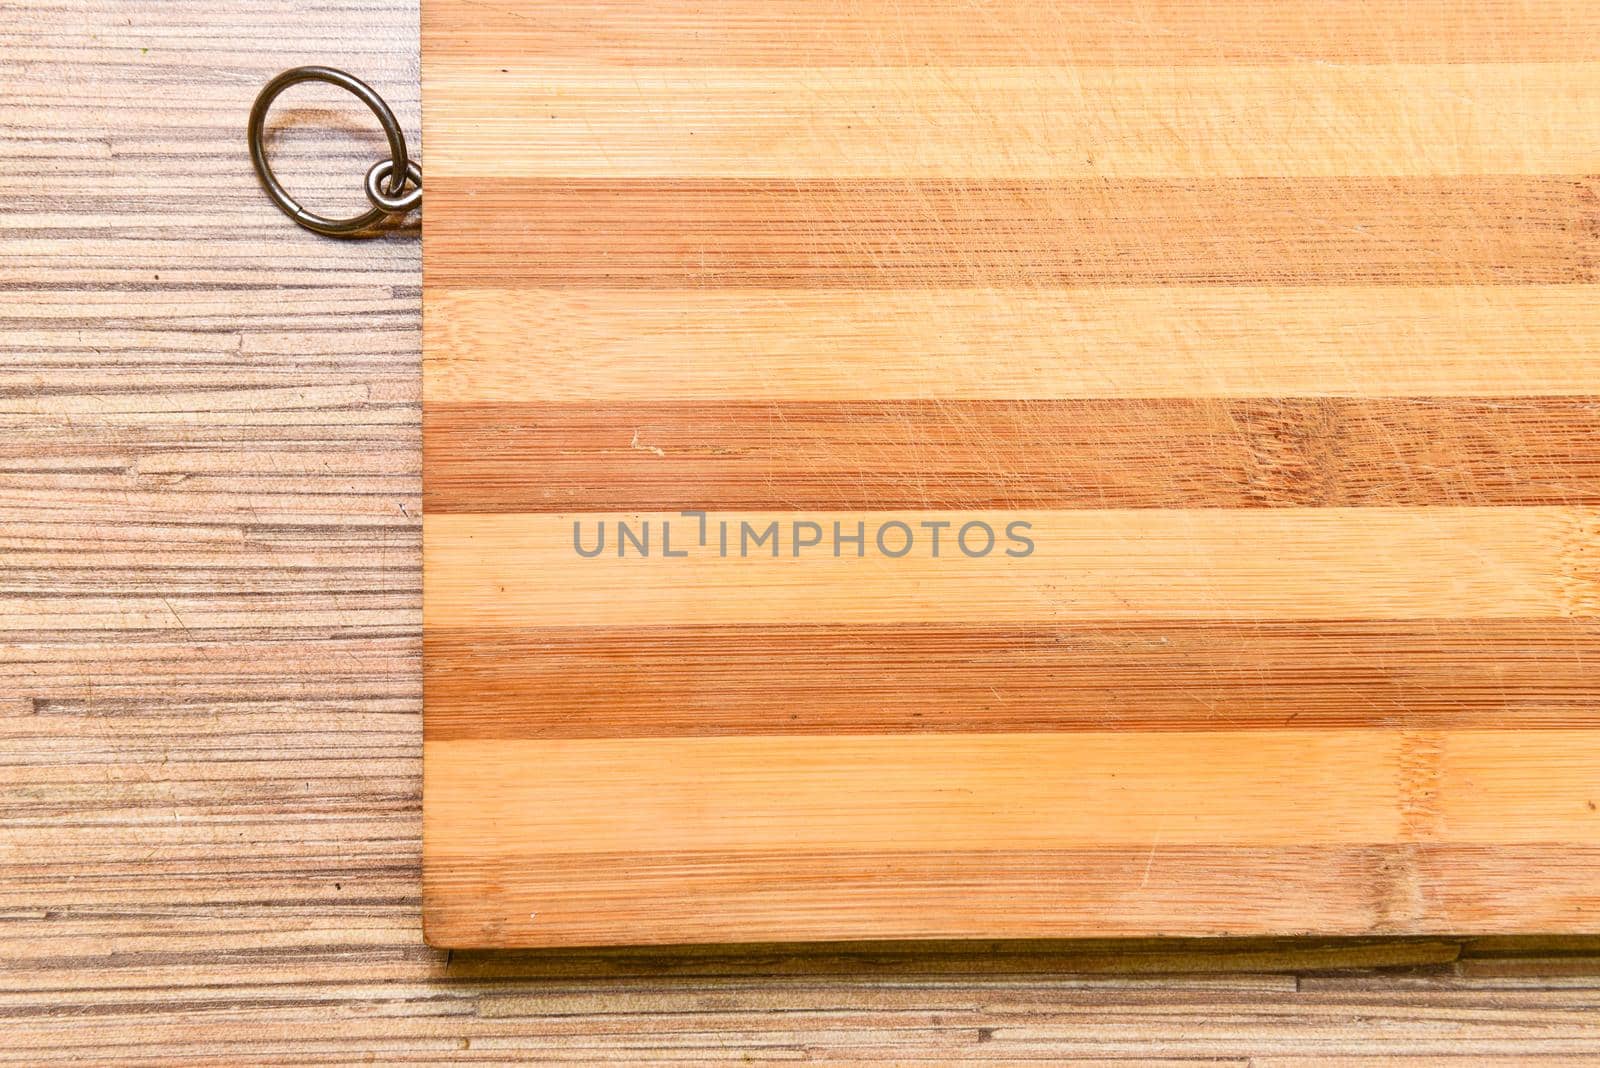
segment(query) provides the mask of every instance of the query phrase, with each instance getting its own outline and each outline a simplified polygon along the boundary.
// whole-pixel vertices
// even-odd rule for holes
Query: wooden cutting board
[[[425,918],[430,942],[463,947],[811,939],[1281,933],[1561,932],[1600,929],[1600,9],[1592,0],[1466,2],[893,0],[425,0]]]

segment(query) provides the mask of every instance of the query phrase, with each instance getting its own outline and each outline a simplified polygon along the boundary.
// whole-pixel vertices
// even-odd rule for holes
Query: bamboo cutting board
[[[1600,928],[1600,54],[1600,4],[1563,2],[860,0],[425,0],[425,918],[435,945],[511,946],[712,941],[1175,934],[1568,931]]]

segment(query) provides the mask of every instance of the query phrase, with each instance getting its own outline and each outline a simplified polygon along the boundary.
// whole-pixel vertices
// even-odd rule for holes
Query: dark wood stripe
[[[1600,59],[1600,21],[1585,0],[1473,0],[1409,0],[1405,3],[1298,0],[1207,2],[1188,0],[1078,0],[1048,4],[1035,0],[898,0],[880,5],[844,0],[597,0],[568,4],[510,0],[432,0],[423,5],[421,27],[428,63],[454,57],[520,63],[527,57],[645,65],[780,66],[965,64],[970,65],[1148,65],[1271,64],[1311,60],[1341,63],[1433,63],[1572,61]]]
[[[712,509],[870,509],[1508,505],[1600,503],[1600,398],[1186,399],[622,404],[601,407],[553,404],[427,405],[425,413],[425,508],[436,513]]]
[[[430,628],[423,641],[428,740],[569,737],[660,737],[688,735],[1243,729],[1362,727],[1531,729],[1600,726],[1600,624],[1593,621],[1498,621],[1087,624],[1025,628],[944,625],[671,627],[506,630]]]
[[[1273,848],[1194,846],[1158,842],[1138,849],[859,853],[756,851],[736,853],[519,854],[464,857],[427,854],[424,869],[425,922],[430,943],[460,947],[615,943],[619,927],[633,943],[892,938],[993,938],[995,931],[1027,930],[1034,937],[1161,935],[1178,929],[1190,936],[1261,933],[1362,934],[1453,930],[1469,914],[1478,933],[1582,931],[1583,902],[1595,902],[1600,847],[1586,843],[1490,847],[1398,845]]]
[[[1595,281],[1600,260],[1600,183],[1588,177],[1454,177],[1420,178],[1142,180],[1035,182],[900,181],[443,179],[430,183],[425,268],[429,284],[896,286],[1075,284],[1569,283]]]

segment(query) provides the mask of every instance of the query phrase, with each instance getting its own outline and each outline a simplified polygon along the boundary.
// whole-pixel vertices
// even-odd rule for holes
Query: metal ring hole
[[[415,165],[408,158],[403,133],[392,111],[371,87],[345,72],[325,67],[302,67],[285,71],[270,81],[258,95],[250,115],[247,138],[253,164],[268,195],[281,210],[301,226],[331,236],[355,236],[369,232],[392,212],[376,204],[366,212],[346,218],[330,218],[307,209],[279,181],[266,157],[264,143],[266,118],[276,98],[289,87],[308,81],[324,82],[346,90],[363,102],[378,120],[390,148],[389,168],[389,189],[379,191],[387,197],[402,197],[406,178]]]
[[[386,193],[382,187],[384,179],[390,177],[394,170],[394,162],[390,160],[381,160],[368,169],[365,180],[365,190],[368,198],[374,205],[391,213],[403,213],[411,211],[420,205],[422,197],[422,177],[420,168],[413,160],[407,163],[401,193]],[[392,187],[395,183],[391,180],[388,184]]]

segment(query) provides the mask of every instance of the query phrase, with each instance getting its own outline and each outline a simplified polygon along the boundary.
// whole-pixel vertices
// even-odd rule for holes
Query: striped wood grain
[[[418,390],[419,246],[412,236],[357,245],[327,243],[288,224],[255,189],[239,131],[255,88],[287,64],[334,60],[372,81],[416,132],[413,0],[33,0],[0,14],[0,405],[0,571],[12,596],[0,645],[0,995],[7,1013],[0,1063],[24,1065],[727,1061],[859,1063],[1002,1060],[1125,1066],[1575,1065],[1600,1054],[1600,942],[1584,937],[1133,940],[727,946],[481,953],[421,947]],[[1369,850],[1329,850],[1292,868],[1318,892],[1291,897],[1266,886],[1251,899],[1265,925],[1381,930],[1414,914],[1410,871],[1438,889],[1437,913],[1457,907],[1437,873],[1524,865],[1523,892],[1490,900],[1455,882],[1481,908],[1538,908],[1592,863],[1581,851],[1415,849],[1403,864]],[[1392,685],[1485,709],[1500,661],[1523,716],[1541,700],[1538,665],[1550,668],[1550,706],[1582,715],[1588,638],[1534,623],[1439,632],[1437,644],[1417,625],[1386,663],[1374,638],[1314,636],[1365,660],[1363,702]],[[1203,851],[1178,848],[1054,856],[989,854],[965,859],[973,878],[944,896],[964,908],[1050,915],[1028,884],[1057,879],[1104,900],[1145,878],[1179,908],[1242,890]],[[275,115],[277,156],[290,179],[337,209],[361,200],[350,180],[382,152],[381,136],[359,103],[308,93]],[[1565,34],[1571,6],[1497,4],[1519,35],[1487,41],[1448,31],[1434,2],[1427,25],[1385,15],[1394,5],[1330,8],[1371,47],[1437,56],[1454,48],[1570,59],[1600,38]],[[679,877],[672,856],[547,860],[553,883],[603,917],[654,915],[638,887]],[[789,856],[699,870],[708,917],[736,906],[753,870],[796,898],[857,878],[851,859]],[[24,626],[44,597],[93,592],[119,603],[164,596],[173,610],[74,631]],[[610,48],[699,48],[693,25],[611,7]],[[761,676],[702,672],[701,707],[785,684],[816,661],[776,648]],[[480,3],[472,22],[502,35],[567,27],[591,50],[590,4],[542,6],[534,23]],[[487,860],[462,875],[496,879],[514,916],[549,904],[555,888],[501,878],[524,862]],[[1470,333],[1432,335],[1445,377],[1510,372],[1474,353]],[[583,330],[554,327],[523,358],[631,329],[614,306]],[[186,626],[200,585],[252,616],[239,629]],[[363,592],[387,594],[387,614],[330,623],[307,609]],[[760,656],[769,637],[739,629],[689,657]],[[792,56],[759,25],[783,9],[768,3],[742,11],[769,63]],[[622,659],[693,635],[653,632],[612,650]],[[1047,703],[1068,688],[1012,687],[992,672],[1001,694]],[[899,856],[903,879],[940,869],[945,858]],[[817,656],[895,656],[870,638]],[[647,693],[637,685],[610,689],[614,717]],[[1170,676],[1182,699],[1204,706],[1199,678]],[[1283,3],[1238,29],[1295,23]],[[559,670],[560,655],[515,657],[519,670]],[[1540,359],[1558,390],[1563,349],[1549,345]],[[1151,36],[1180,62],[1194,36]],[[1448,327],[1479,291],[1464,291],[1456,313],[1420,317]],[[1323,701],[1339,701],[1341,670],[1324,675]],[[850,381],[836,355],[813,373]],[[559,719],[569,728],[599,714],[593,704]],[[1475,642],[1495,642],[1505,657],[1475,659]],[[849,44],[838,24],[810,44]],[[598,639],[581,656],[603,664],[609,649]],[[1155,647],[1172,629],[1130,640]]]
[[[1462,286],[1038,287],[997,292],[982,288],[895,289],[700,288],[480,287],[432,286],[425,292],[426,398],[432,405],[562,402],[961,400],[1067,398],[1588,396],[1594,389],[1593,359],[1585,343],[1600,329],[1600,287],[1577,285]]]
[[[428,161],[438,177],[772,180],[941,179],[964,182],[1220,178],[1584,174],[1593,160],[1587,137],[1600,96],[1594,63],[1428,65],[1311,63],[1252,67],[1082,66],[1039,62],[1018,40],[1000,65],[730,67],[721,64],[671,68],[545,61],[537,54],[505,54],[493,49],[466,58],[430,57],[428,89],[436,122],[474,127],[472,138],[448,140]]]
[[[1593,722],[1593,666],[1600,654],[1600,625],[1589,619],[1188,622],[1168,619],[1145,622],[1061,622],[1033,627],[952,623],[719,625],[430,629],[425,642],[428,739],[663,737],[710,735],[1141,730],[1355,727],[1426,729],[1580,727]],[[827,684],[841,674],[853,680],[848,688]]]
[[[631,547],[619,555],[613,513],[608,551],[586,560],[573,553],[574,523],[588,523],[578,537],[592,550],[599,517],[545,514],[424,515],[424,626],[578,627],[633,623],[649,625],[970,622],[1014,624],[1138,620],[1452,619],[1591,618],[1600,613],[1600,512],[1593,509],[1425,507],[1373,509],[1154,509],[1113,511],[809,513],[823,530],[821,546],[796,552],[786,528],[741,559],[738,550],[793,513],[717,513],[730,529],[730,556],[717,556],[719,533],[712,527],[707,550],[672,559],[661,557],[663,524],[679,519],[677,551],[692,543],[697,523],[665,512],[623,518],[637,534],[652,523],[655,556],[642,560]],[[927,530],[923,549],[892,560],[876,549],[877,534],[890,522],[903,522],[916,536],[922,523],[945,523],[942,555],[934,558]],[[952,535],[968,522],[987,522],[999,548],[975,559],[951,547]],[[1027,522],[1036,551],[1017,558],[1001,535],[1013,522]],[[833,555],[834,523],[845,533],[865,533],[871,556],[858,557],[849,545]],[[895,530],[885,543],[898,550],[904,535]],[[969,539],[974,552],[984,543],[976,530]]]
[[[1593,284],[1600,280],[1596,234],[1600,180],[1584,176],[1469,175],[1416,177],[1062,178],[1021,179],[807,178],[439,178],[431,183],[426,277],[436,285],[780,286],[920,288],[1060,285]]]
[[[1085,399],[626,403],[613,405],[536,402],[429,405],[424,452],[432,471],[423,503],[431,514],[687,508],[902,509],[1200,508],[1600,504],[1600,465],[1589,451],[1600,435],[1600,406],[1591,398],[1494,397],[1477,399]]]
[[[474,0],[430,0],[421,11],[425,58],[455,61],[497,55],[630,65],[770,67],[820,64],[896,66],[1015,63],[1019,56],[1042,65],[1070,62],[1103,66],[1201,66],[1217,64],[1492,63],[1574,62],[1600,59],[1587,0],[1477,0],[1410,0],[1403,5],[1371,0],[1329,4],[1314,0],[1279,0],[1266,6],[1237,0],[1201,6],[1182,0],[1084,0],[1068,5],[1042,5],[1029,0],[991,0],[978,10],[946,0],[903,0],[894,4],[863,4],[845,0],[659,0],[646,6],[634,0],[589,0],[553,11],[511,3],[484,5]]]
[[[1600,901],[1599,679],[1600,547],[1600,196],[1591,119],[1600,100],[1600,12],[1585,3],[1025,4],[605,0],[563,7],[428,0],[422,17],[429,176],[424,333],[425,917],[437,944],[495,946],[803,938],[1587,930]],[[1032,555],[873,551],[873,530],[956,531],[974,520],[1028,532]],[[685,510],[781,536],[752,555],[663,557],[697,533]],[[869,548],[834,553],[825,536],[860,524]],[[651,555],[619,548],[617,523],[653,534]],[[606,524],[613,540],[592,560],[573,551]],[[801,546],[795,523],[814,524],[823,547]]]

